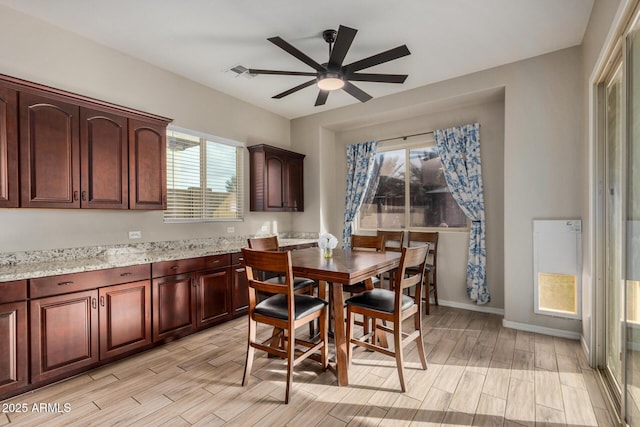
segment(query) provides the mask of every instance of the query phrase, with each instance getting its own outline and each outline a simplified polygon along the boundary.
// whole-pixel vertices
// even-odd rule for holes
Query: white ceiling
[[[265,39],[274,36],[281,37],[320,63],[328,61],[328,46],[320,36],[323,30],[344,25],[359,30],[345,60],[346,64],[406,43],[412,55],[361,71],[410,75],[404,84],[355,83],[375,98],[580,44],[595,0],[325,0],[321,2],[302,0],[173,0],[0,0],[0,4],[19,10],[180,75],[288,118],[298,117],[360,102],[343,91],[332,92],[325,106],[314,107],[318,88],[311,86],[279,100],[270,99],[276,94],[307,81],[310,77],[261,75],[250,79],[238,77],[226,70],[238,65],[253,68],[301,71],[314,71]]]

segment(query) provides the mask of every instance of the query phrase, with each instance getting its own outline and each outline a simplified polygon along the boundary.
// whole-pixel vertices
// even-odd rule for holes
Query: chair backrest
[[[408,247],[403,248],[399,267],[396,273],[396,284],[395,289],[396,293],[402,293],[403,289],[416,286],[415,295],[416,301],[420,301],[422,288],[422,283],[425,269],[426,259],[429,252],[430,243],[427,243],[420,246]],[[399,301],[400,298],[395,299]]]
[[[410,231],[408,235],[408,246],[415,246],[416,244],[420,245],[425,243],[429,243],[429,254],[432,255],[434,265],[436,262],[437,251],[439,232],[420,232]]]
[[[351,236],[351,250],[367,250],[379,252],[385,252],[385,241],[384,236],[357,235],[356,235],[355,234]]]
[[[277,251],[264,251],[246,248],[242,248],[242,253],[244,260],[249,289],[249,294],[250,304],[253,299],[255,306],[255,291],[265,292],[271,294],[288,294],[293,295],[293,287],[294,283],[291,262],[291,258],[290,251],[281,252]],[[281,283],[264,282],[255,272],[269,272],[284,276],[285,280]]]
[[[278,236],[269,236],[271,237],[251,238],[248,239],[248,244],[249,248],[261,251],[278,251],[279,249]]]
[[[401,252],[402,248],[404,245],[404,231],[401,230],[397,231],[393,231],[377,230],[377,236],[383,236],[385,240],[385,249],[388,251],[397,252]]]

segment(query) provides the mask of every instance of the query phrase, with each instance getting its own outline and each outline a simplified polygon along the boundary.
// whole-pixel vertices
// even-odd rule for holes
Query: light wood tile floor
[[[408,391],[401,394],[394,359],[372,352],[356,351],[350,373],[350,386],[337,388],[334,373],[321,371],[315,362],[305,361],[296,368],[290,403],[284,406],[285,362],[267,358],[265,353],[257,351],[250,385],[241,387],[246,345],[246,319],[241,318],[56,384],[2,402],[5,409],[12,404],[25,404],[27,413],[0,413],[0,426],[89,426],[93,425],[192,426],[332,426],[511,425],[582,426],[613,425],[595,380],[595,372],[590,368],[578,342],[503,328],[499,316],[432,305],[431,316],[424,316],[425,344],[429,366],[426,371],[420,370],[417,352],[410,345],[405,356]],[[69,405],[66,413],[37,412],[33,410],[43,404]],[[266,328],[260,332],[265,335],[271,332]]]

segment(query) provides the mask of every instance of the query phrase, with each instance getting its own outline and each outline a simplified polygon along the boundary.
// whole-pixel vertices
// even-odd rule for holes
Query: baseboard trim
[[[508,328],[530,332],[553,336],[570,339],[577,340],[581,340],[581,334],[577,332],[573,332],[551,328],[528,324],[510,321],[503,319],[502,325]]]
[[[500,315],[504,317],[504,309],[488,307],[482,305],[472,304],[467,304],[458,302],[439,299],[439,305],[455,308],[463,309],[467,310],[487,313]]]
[[[590,366],[592,367],[595,365],[591,357],[591,353],[586,341],[584,337],[584,335],[582,335],[580,339],[581,345],[584,353]]]

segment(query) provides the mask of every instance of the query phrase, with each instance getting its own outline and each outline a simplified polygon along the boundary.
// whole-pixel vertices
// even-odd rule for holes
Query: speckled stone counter
[[[4,282],[25,279],[127,266],[229,253],[239,252],[242,247],[247,247],[247,236],[236,236],[232,237],[217,237],[211,238],[173,241],[153,242],[125,245],[102,246],[6,253],[0,253],[0,282]],[[317,233],[291,233],[279,236],[279,244],[284,247],[317,242]]]

